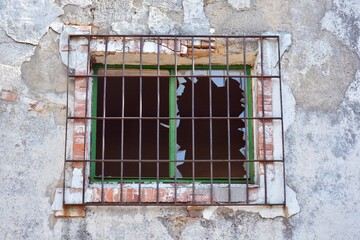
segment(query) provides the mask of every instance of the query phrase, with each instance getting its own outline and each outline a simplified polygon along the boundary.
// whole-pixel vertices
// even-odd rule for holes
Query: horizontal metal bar
[[[140,162],[155,163],[159,162],[160,163],[181,162],[191,162],[202,163],[219,162],[225,163],[230,162],[256,162],[265,163],[278,162],[282,163],[284,161],[280,159],[256,159],[252,160],[246,159],[211,159],[213,160],[207,159],[198,160],[200,159],[191,160],[193,159],[181,160],[157,159],[140,159],[142,160],[134,159],[101,159],[81,160],[67,159],[64,161],[71,163],[78,163],[78,162],[82,163],[93,162],[97,163],[106,162],[110,163],[113,162],[131,162],[136,163]]]
[[[228,120],[226,119],[235,120],[282,120],[282,118],[280,117],[75,117],[67,116],[68,120],[120,120],[170,120],[190,120],[194,119],[205,120],[209,119],[210,120]]]
[[[255,203],[237,202],[211,203],[206,203],[198,202],[194,201],[196,202],[186,202],[182,203],[176,202],[158,202],[160,203],[154,202],[103,202],[105,203],[97,202],[91,202],[83,204],[67,204],[65,203],[64,205],[69,207],[82,206],[101,206],[105,205],[110,206],[137,206],[141,205],[146,206],[196,206],[283,206],[286,204],[282,203],[273,203],[269,204]]]
[[[273,38],[277,39],[280,37],[277,35],[195,35],[197,36],[191,35],[118,35],[112,34],[108,35],[98,34],[72,34],[68,36],[71,38],[77,37],[92,38],[110,38],[114,37],[119,38],[123,37],[128,38],[156,38],[154,39],[163,38],[170,38],[172,39],[177,38],[178,40],[182,38],[189,38],[189,40],[192,38],[196,39],[199,38],[237,38],[241,39],[246,38]]]
[[[262,75],[264,76],[258,75],[252,75],[246,76],[242,75],[236,76],[230,74],[216,75],[210,75],[212,74],[206,75],[201,75],[197,74],[193,75],[178,75],[180,74],[174,75],[151,75],[147,74],[141,75],[131,75],[127,74],[107,75],[81,74],[75,75],[77,74],[71,74],[67,76],[71,78],[76,78],[76,77],[80,78],[95,77],[99,78],[110,77],[154,77],[152,78],[159,77],[178,77],[176,78],[185,77],[208,77],[219,78],[223,77],[244,78],[263,78],[261,79],[270,78],[280,78],[280,76],[276,75]],[[228,70],[231,71],[242,71],[242,69],[236,69],[234,70]],[[198,70],[201,71],[210,71],[210,70]],[[144,69],[143,67],[143,70],[153,70],[151,69]],[[216,70],[212,70],[211,71],[215,71]]]

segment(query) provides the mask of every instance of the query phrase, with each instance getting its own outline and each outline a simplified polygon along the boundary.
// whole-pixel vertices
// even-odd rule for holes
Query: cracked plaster
[[[6,35],[6,33],[4,30],[0,29],[0,63],[2,64],[11,66],[16,67],[20,66],[24,61],[28,61],[33,54],[35,49],[34,45],[18,43]]]
[[[180,26],[177,22],[173,21],[164,14],[159,8],[155,7],[150,7],[149,10],[149,28],[152,34],[177,34],[179,31]]]
[[[209,34],[210,32],[210,26],[209,21],[205,14],[204,7],[204,2],[201,0],[183,0],[183,5],[184,17],[182,27],[182,33],[187,34],[197,34],[195,35],[204,34]]]
[[[295,186],[295,191],[303,193],[297,195],[299,203],[302,207],[301,214],[308,216],[311,224],[305,223],[298,224],[297,229],[294,233],[297,238],[305,235],[311,238],[351,238],[360,234],[359,230],[355,227],[358,220],[359,212],[357,206],[360,199],[358,194],[359,186],[360,167],[358,162],[359,156],[360,142],[358,137],[360,133],[359,119],[360,87],[360,74],[357,73],[353,82],[349,85],[342,103],[335,112],[320,114],[314,111],[297,110],[296,119],[286,134],[287,164],[287,171],[292,172],[296,171],[298,176],[288,175],[287,181],[290,186]],[[304,156],[300,162],[295,159],[300,155]],[[311,202],[307,197],[311,195]],[[292,221],[296,221],[296,216]],[[330,203],[327,199],[331,199]]]
[[[270,234],[277,239],[356,239],[360,234],[358,226],[359,218],[359,185],[360,167],[358,161],[359,157],[360,114],[359,69],[359,3],[355,0],[349,0],[319,1],[314,8],[313,1],[300,1],[290,4],[283,1],[257,1],[254,8],[238,13],[223,1],[204,0],[206,17],[202,17],[202,1],[196,1],[195,9],[183,8],[181,1],[164,1],[160,3],[150,0],[142,2],[128,1],[118,1],[109,4],[96,0],[91,3],[95,7],[93,24],[99,28],[98,33],[125,32],[138,27],[142,32],[162,30],[154,28],[150,30],[148,5],[159,9],[160,20],[164,22],[168,18],[181,26],[183,20],[188,25],[182,30],[185,34],[196,28],[208,33],[211,26],[217,34],[250,33],[281,30],[293,33],[293,46],[284,55],[283,63],[284,95],[284,112],[287,183],[296,191],[302,212],[290,218],[262,219],[259,214],[224,208],[219,209],[201,219],[189,219],[185,210],[181,208],[89,208],[86,219],[59,219],[50,224],[52,212],[44,188],[59,181],[63,163],[63,150],[61,146],[64,133],[60,123],[55,121],[54,114],[65,98],[61,95],[45,92],[32,91],[23,83],[19,65],[30,58],[34,51],[33,46],[14,42],[0,30],[0,43],[5,45],[0,64],[0,89],[12,89],[20,95],[19,101],[9,104],[0,102],[0,126],[1,166],[0,177],[7,188],[0,188],[1,195],[6,197],[0,199],[0,214],[8,224],[0,226],[0,232],[5,239],[77,239],[114,238],[121,235],[124,239],[140,239],[151,238],[166,239],[223,238],[268,239]],[[50,1],[36,1],[34,6],[19,0],[0,2],[0,26],[9,36],[17,41],[38,44],[50,25],[58,33],[65,31],[61,21],[52,21],[63,12]],[[45,101],[55,102],[54,108],[45,108],[48,114],[28,110],[28,103],[35,101]],[[87,1],[63,0],[83,8]],[[200,13],[201,18],[193,18],[189,10]],[[169,13],[171,9],[177,13],[175,18]],[[172,221],[181,216],[183,220]],[[200,24],[199,19],[206,21]],[[82,18],[72,18],[77,21]]]
[[[63,7],[67,5],[75,5],[80,7],[81,8],[85,8],[91,5],[92,3],[92,1],[90,0],[61,0],[61,7]]]
[[[50,24],[59,16],[63,13],[62,9],[54,5],[53,2],[45,0],[31,1],[14,0],[12,1],[7,0],[0,2],[0,25],[6,32],[8,36],[12,38],[18,42],[29,43],[35,45],[37,45],[42,36],[47,32]]]
[[[239,11],[240,10],[246,10],[250,8],[251,8],[252,2],[251,0],[229,0],[227,1],[230,6]]]
[[[326,12],[324,16],[321,20],[321,27],[332,33],[341,41],[357,53],[360,58],[360,18],[359,14],[360,10],[360,2],[356,0],[335,0],[332,9]]]
[[[65,65],[62,64],[59,52],[58,51],[59,43],[58,35],[51,31],[45,35],[35,51],[35,54],[32,56],[30,61],[23,63],[21,70],[22,72],[22,77],[25,83],[27,83],[32,89],[40,92],[53,91],[58,92],[62,92],[66,91],[67,71]],[[49,68],[52,68],[52,71],[48,71]],[[39,81],[40,78],[43,81]]]

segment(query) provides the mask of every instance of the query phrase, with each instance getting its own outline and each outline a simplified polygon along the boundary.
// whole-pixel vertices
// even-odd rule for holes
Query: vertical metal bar
[[[125,116],[125,45],[126,39],[124,36],[122,41],[123,45],[122,54],[122,97],[121,116],[123,117],[121,120],[121,155],[120,157],[121,161],[120,184],[120,203],[123,203],[123,184],[124,186],[123,179],[123,175],[124,169],[123,171],[124,165],[124,119],[123,119]]]
[[[85,107],[85,112],[84,125],[85,123],[84,130],[85,134],[84,135],[84,149],[83,153],[84,159],[86,159],[87,139],[87,133],[88,133],[87,129],[88,119],[87,121],[88,113],[88,93],[89,87],[88,89],[89,83],[89,77],[86,77],[86,88]],[[86,203],[85,202],[85,183],[86,177],[85,179],[86,171],[86,167],[87,163],[85,162],[83,162],[83,179],[82,198],[82,204]],[[90,61],[90,47],[91,37],[89,36],[87,36],[88,41],[87,58],[87,66],[86,75],[89,75]]]
[[[192,203],[196,202],[195,201],[195,161],[194,163],[195,157],[195,122],[194,118],[195,116],[194,111],[195,113],[194,104],[194,94],[195,96],[194,87],[194,74],[195,70],[194,59],[194,37],[191,38],[192,48],[192,60],[191,58],[192,64],[191,75],[192,75],[191,79],[192,83],[191,82],[192,90],[191,99],[192,107],[192,111],[191,115],[192,119],[191,118],[192,124]]]
[[[91,154],[90,171],[90,177],[91,181],[95,180],[96,170],[96,164],[97,155],[96,151],[97,141],[101,142],[100,141],[97,137],[97,128],[98,122],[97,124],[97,119],[92,119],[91,122]],[[91,116],[93,117],[97,117],[98,111],[98,102],[100,105],[100,103],[98,99],[98,83],[99,81],[97,76],[98,72],[98,67],[94,66],[93,72],[94,72],[93,82],[92,87],[92,101]]]
[[[250,160],[249,147],[248,143],[250,142],[250,138],[248,129],[249,127],[248,121],[247,117],[249,117],[248,113],[248,109],[249,103],[247,99],[248,94],[247,78],[245,78],[246,76],[247,77],[246,57],[246,40],[244,36],[243,37],[242,41],[243,49],[243,55],[244,67],[243,65],[244,76],[243,80],[244,82],[244,86],[243,91],[245,92],[245,96],[243,96],[245,100],[245,111],[244,115],[247,118],[243,121],[247,122],[245,124],[245,132],[242,134],[245,134],[246,138],[246,149],[246,154],[245,158],[249,160]],[[249,204],[249,166],[251,163],[249,162],[245,163],[245,162],[242,164],[246,164],[246,203]]]
[[[231,150],[230,130],[230,98],[229,100],[230,92],[230,87],[229,66],[229,40],[227,36],[226,38],[226,74],[227,82],[226,86],[227,96],[227,133],[228,139],[227,137],[228,149],[228,182],[229,186],[228,191],[228,203],[231,203],[231,160],[231,153],[230,148]]]
[[[284,207],[286,204],[286,193],[285,174],[286,174],[285,169],[285,158],[284,139],[284,133],[283,114],[282,93],[282,86],[281,67],[281,57],[280,42],[280,38],[281,37],[277,36],[278,50],[278,60],[279,74],[278,72],[279,78],[280,101],[281,119],[281,124],[282,144],[282,148],[283,172],[283,179],[284,197]]]
[[[262,132],[263,137],[264,161],[263,165],[264,169],[264,181],[265,189],[264,187],[265,195],[265,204],[267,204],[267,170],[266,153],[266,149],[265,130],[265,121],[264,98],[264,80],[263,75],[264,77],[263,54],[263,37],[260,37],[260,42],[261,62],[261,84],[262,110],[262,124],[263,134]]]
[[[107,64],[108,44],[108,37],[105,37],[105,52],[104,71],[104,80],[103,99],[103,117],[104,119],[102,121],[103,125],[102,126],[102,160],[106,159],[105,158],[105,127],[106,121],[105,123],[106,115],[106,102],[107,82]],[[104,161],[102,161],[102,165],[101,184],[101,202],[104,203],[104,172],[105,170]]]
[[[211,46],[211,37],[209,37],[209,83],[209,104],[210,130],[210,155],[210,203],[213,204],[213,126],[213,121],[212,116],[213,118],[212,109],[212,81],[211,77],[212,73],[212,65]]]
[[[65,174],[66,174],[67,153],[68,134],[68,130],[69,112],[69,83],[70,79],[69,74],[70,74],[68,69],[67,73],[68,75],[67,80],[67,84],[66,89],[67,87],[66,96],[66,118],[65,133],[65,137],[64,156],[64,167],[63,165],[64,170],[63,183],[62,189],[63,201],[62,201],[64,206],[65,204],[65,192],[66,178]],[[70,66],[70,42],[70,37],[69,35],[67,42],[68,50],[67,61],[67,65]]]
[[[160,151],[159,152],[160,144],[159,136],[160,126],[160,119],[159,121],[160,113],[160,67],[160,37],[157,37],[157,144],[156,142],[157,150],[157,160],[158,160],[156,164],[157,164],[156,172],[157,176],[156,181],[156,202],[159,203],[159,169]]]
[[[141,181],[142,167],[141,163],[142,157],[142,115],[143,109],[142,86],[142,64],[143,44],[143,39],[144,38],[140,37],[140,75],[139,82],[140,80],[139,93],[139,99],[140,97],[139,104],[139,184],[139,195],[138,202],[141,203]]]
[[[177,98],[176,93],[176,85],[177,77],[175,77],[173,83],[173,90],[172,90],[174,94],[173,102],[174,116],[172,117],[176,117],[176,107],[177,101],[176,103]],[[175,76],[177,76],[177,37],[175,37],[174,40],[174,52],[175,70]],[[176,155],[176,140],[177,133],[176,120],[173,121],[174,127],[174,139],[175,141],[174,146],[175,150],[174,155],[174,159],[177,160]],[[174,189],[175,205],[177,202],[177,176],[175,172],[174,183]],[[175,165],[175,169],[177,169],[176,164],[175,162],[174,167]]]

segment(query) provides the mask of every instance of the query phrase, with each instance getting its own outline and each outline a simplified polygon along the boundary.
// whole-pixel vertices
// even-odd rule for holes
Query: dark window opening
[[[94,145],[92,151],[92,159],[105,159],[104,163],[95,164],[95,177],[100,178],[117,179],[121,178],[133,181],[150,179],[160,179],[164,180],[176,178],[185,180],[193,178],[199,180],[243,179],[251,174],[245,172],[244,162],[240,160],[246,160],[246,128],[245,123],[241,116],[245,116],[245,98],[246,78],[240,76],[240,69],[235,78],[229,76],[217,78],[223,84],[217,85],[210,76],[182,77],[175,78],[170,76],[151,76],[99,77],[94,79],[94,89],[96,96],[93,102],[96,106],[96,117],[103,117],[96,120],[96,133],[93,138]],[[177,121],[169,120],[172,112]],[[171,141],[171,131],[175,137],[175,141]],[[183,88],[181,94],[174,90]],[[172,87],[170,81],[176,84]]]
[[[245,122],[241,119],[235,119],[227,120],[226,117],[238,117],[244,112],[245,108],[241,104],[244,100],[245,93],[239,86],[239,82],[231,78],[225,81],[225,85],[221,87],[216,86],[214,82],[210,81],[208,77],[196,77],[197,82],[192,85],[191,78],[186,78],[185,89],[181,96],[178,99],[179,117],[192,117],[192,105],[194,108],[194,117],[222,117],[222,119],[196,119],[194,123],[190,120],[181,120],[177,131],[178,135],[177,140],[181,150],[186,150],[185,161],[178,168],[183,177],[192,177],[192,162],[187,160],[191,160],[194,152],[194,159],[203,160],[203,162],[194,163],[195,176],[199,178],[210,178],[211,171],[209,161],[214,160],[223,160],[220,162],[213,162],[213,168],[214,169],[212,177],[217,178],[241,178],[246,174],[243,167],[243,162],[229,162],[226,160],[247,159],[239,150],[245,147],[244,132],[238,129],[245,129]],[[194,128],[194,144],[192,141],[192,131]],[[210,98],[209,81],[211,86],[211,105]],[[227,89],[229,89],[229,95],[227,98]],[[212,131],[212,136],[210,136],[210,128]],[[229,110],[227,107],[229,99]],[[212,144],[209,142],[212,137]],[[229,164],[231,165],[229,174]],[[194,92],[194,98],[191,96]],[[228,144],[230,141],[230,149]]]
[[[157,174],[157,163],[146,161],[157,159],[159,154],[159,159],[168,159],[169,153],[169,138],[168,129],[161,127],[157,127],[158,123],[156,119],[158,110],[160,117],[167,117],[169,110],[169,83],[167,77],[160,77],[158,81],[157,77],[142,77],[142,116],[152,118],[139,120],[140,114],[140,81],[139,77],[106,77],[106,99],[104,99],[104,78],[97,78],[97,117],[103,116],[104,110],[103,106],[105,105],[105,114],[106,120],[98,120],[96,130],[96,159],[102,159],[103,149],[103,140],[105,140],[104,155],[104,159],[121,159],[134,160],[133,162],[125,161],[122,165],[119,161],[113,162],[106,162],[104,165],[104,175],[108,177],[119,177],[122,170],[124,178],[131,178],[139,176],[139,168],[138,159],[142,159],[142,166],[141,177],[156,178]],[[159,164],[159,171],[160,177],[168,177],[169,162],[163,162]],[[102,164],[96,164],[96,176],[102,176]],[[124,117],[128,117],[132,119],[111,119],[111,117],[122,117],[123,105],[124,107]],[[157,81],[159,84],[159,98],[161,102],[158,109],[157,98],[158,100]],[[141,156],[139,149],[140,144],[139,140],[140,128],[141,130]],[[159,134],[159,148],[157,148],[157,134]],[[105,133],[103,139],[103,124],[105,124]],[[158,122],[168,124],[166,120],[161,120]],[[124,97],[121,91],[124,86]]]

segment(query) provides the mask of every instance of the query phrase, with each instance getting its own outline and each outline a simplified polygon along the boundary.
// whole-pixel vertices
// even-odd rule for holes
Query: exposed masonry
[[[0,100],[8,102],[15,102],[17,98],[17,95],[16,94],[11,87],[7,88],[3,87],[0,86]]]
[[[40,0],[32,1],[16,0],[8,1],[0,1],[0,70],[0,130],[0,154],[2,186],[0,190],[0,215],[5,223],[0,226],[1,235],[6,239],[112,239],[120,237],[124,239],[193,239],[195,235],[199,239],[356,239],[360,236],[358,204],[360,200],[359,190],[360,114],[359,33],[358,29],[360,8],[359,0],[321,0],[316,2],[309,0],[300,1],[212,0],[197,1],[187,0],[162,1],[152,0]],[[94,26],[92,34],[134,34],[134,30],[142,34],[190,34],[199,23],[204,23],[193,32],[200,30],[205,34],[251,34],[269,31],[285,31],[291,33],[294,45],[282,57],[284,111],[287,182],[296,192],[301,208],[301,213],[288,219],[276,217],[282,215],[282,209],[276,213],[265,208],[247,208],[209,207],[203,210],[202,218],[189,218],[184,207],[167,208],[163,207],[88,207],[86,219],[54,219],[48,205],[53,201],[55,188],[60,187],[62,168],[65,113],[58,110],[65,104],[65,94],[54,93],[52,89],[45,91],[28,85],[24,80],[26,73],[21,71],[21,65],[33,55],[35,47],[53,52],[46,46],[42,45],[46,35],[56,32],[55,37],[64,36],[70,27],[65,24]],[[34,77],[31,81],[41,84],[50,82],[56,65],[48,64],[44,56],[41,61],[46,67],[38,70],[49,74],[50,80],[46,76]],[[46,104],[41,113],[31,110],[36,102]],[[191,19],[191,9],[197,9],[202,19]],[[29,69],[38,67],[35,59],[29,64]],[[37,45],[22,43],[27,39]],[[49,108],[47,104],[57,104],[55,108]],[[260,217],[273,217],[269,221]],[[296,194],[287,189],[287,194]],[[66,79],[60,82],[65,86]]]
[[[88,178],[83,175],[84,171],[83,163],[74,163],[66,165],[65,193],[58,189],[53,206],[56,216],[77,216],[76,211],[82,217],[84,212],[82,207],[64,211],[61,203],[63,193],[65,204],[78,204],[82,202],[82,188],[86,186],[85,201],[99,202],[101,198],[100,184],[93,183],[89,185]],[[269,203],[283,201],[283,192],[282,165],[277,163],[267,164],[267,174],[272,176],[270,181],[264,183],[264,167],[261,163],[256,165],[256,184],[249,188],[249,200],[255,203],[264,201],[264,193],[263,186],[267,183]],[[265,156],[269,159],[282,158],[281,144],[273,138],[281,139],[281,125],[271,122],[264,122],[265,130],[266,146],[262,145],[262,124],[255,125],[257,139],[256,156],[260,158]],[[86,38],[80,39],[69,47],[65,41],[60,42],[63,59],[67,58],[65,54],[70,50],[69,67],[74,74],[82,75],[87,73],[88,50]],[[258,79],[254,86],[258,94],[254,100],[258,116],[262,115],[262,101],[259,97],[262,91],[261,86],[264,86],[264,107],[266,116],[279,115],[280,108],[273,109],[273,101],[279,101],[279,93],[274,91],[279,83],[270,79]],[[246,54],[247,64],[253,66],[253,71],[265,71],[264,75],[277,74],[276,69],[279,60],[271,56],[276,56],[277,47],[270,42],[263,45],[263,56],[268,57],[264,64],[264,69],[260,70],[258,61],[259,48],[254,44]],[[84,159],[84,153],[89,155],[89,136],[85,136],[85,122],[81,120],[74,120],[73,125],[68,132],[68,139],[73,139],[70,153],[75,161]],[[74,105],[70,107],[70,112],[73,111],[74,116],[85,117],[86,82],[86,78],[76,76],[74,83]],[[221,58],[224,51],[224,45],[214,42],[210,43],[205,40],[194,44],[194,55],[199,63],[203,57],[205,65],[207,57],[206,50],[211,43],[212,54],[217,55]],[[259,208],[258,212],[263,212],[264,216],[288,216],[298,212],[298,206],[291,189],[287,189],[290,197],[288,200],[292,209],[290,211],[280,208],[267,209]],[[106,184],[104,190],[104,202],[118,202],[120,198],[119,184]],[[105,46],[101,40],[91,44],[91,57],[93,62],[102,62]],[[123,190],[123,201],[130,202],[138,202],[138,189],[131,184],[125,184]],[[147,202],[156,202],[156,192],[153,185],[149,184],[141,189],[142,201]],[[179,62],[189,64],[186,56],[192,55],[190,43],[180,41],[179,50]],[[110,40],[108,47],[109,55],[108,64],[120,59],[116,56],[123,45]],[[162,202],[173,201],[174,189],[168,185],[162,185],[158,201]],[[151,55],[154,51],[155,44],[151,42],[144,42],[144,64],[154,61]],[[185,186],[178,189],[178,201],[188,202],[192,196],[191,188]],[[164,41],[161,45],[162,57],[167,62],[171,62],[174,58],[167,58],[166,53],[173,53],[174,46]],[[130,41],[127,45],[126,51],[136,59],[139,51],[139,43]],[[245,188],[240,184],[231,188],[237,189],[238,195],[231,196],[237,199],[243,199]],[[73,33],[79,31],[86,34],[90,32],[90,27],[71,27]],[[202,191],[208,191],[206,185],[196,186],[198,200],[203,195]],[[229,58],[230,63],[243,64],[242,58]],[[217,193],[220,201],[223,197],[222,187],[220,184]],[[207,196],[202,201],[209,201]],[[132,62],[131,57],[125,61]],[[89,174],[87,166],[85,175]],[[233,49],[238,49],[238,46],[233,46]],[[233,55],[239,54],[234,51]]]

